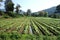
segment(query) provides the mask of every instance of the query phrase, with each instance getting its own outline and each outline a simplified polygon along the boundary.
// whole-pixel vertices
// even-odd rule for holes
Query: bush
[[[2,11],[0,11],[0,15],[3,15],[5,13]]]
[[[16,17],[16,13],[10,11],[9,10],[8,15],[12,17]]]
[[[58,36],[57,40],[60,40],[60,36]]]
[[[15,32],[0,32],[0,40],[60,40],[60,36],[48,36],[38,35],[40,36],[35,35],[31,34],[33,35],[27,34],[22,34]]]
[[[54,18],[60,18],[60,13],[54,13],[50,15],[49,16],[49,17]]]
[[[3,18],[9,18],[10,16],[5,14],[4,13]]]

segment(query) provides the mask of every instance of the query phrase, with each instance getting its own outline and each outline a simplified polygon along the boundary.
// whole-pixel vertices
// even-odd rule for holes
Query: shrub
[[[10,16],[6,14],[5,15],[4,13],[3,18],[9,18]]]
[[[3,15],[5,13],[2,11],[0,11],[0,15]]]
[[[12,17],[16,17],[16,13],[10,11],[9,10],[8,15]]]
[[[60,40],[60,34],[57,39],[58,40]]]
[[[0,40],[60,40],[60,36],[48,36],[38,35],[40,36],[35,35],[31,34],[33,35],[28,34],[24,34],[20,35],[22,34],[15,32],[0,32]]]

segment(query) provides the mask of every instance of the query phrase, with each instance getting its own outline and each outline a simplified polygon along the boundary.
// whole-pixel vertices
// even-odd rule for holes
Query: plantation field
[[[32,37],[33,38],[31,35],[36,35],[39,36],[39,35],[42,37],[42,36],[47,36],[45,37],[45,40],[48,40],[49,39],[49,40],[56,40],[57,38],[56,36],[59,36],[60,35],[60,19],[53,19],[53,18],[43,18],[43,17],[20,17],[20,18],[0,19],[0,39],[2,38],[2,39],[5,38],[6,39],[6,37],[5,36],[6,36],[6,33],[9,34],[8,37],[9,37],[9,35],[12,35],[8,33],[13,33],[12,36],[13,36],[13,34],[15,35],[15,39],[16,39],[16,35],[20,34],[19,35],[22,35],[22,36],[20,37],[20,36],[18,38],[20,37],[20,39],[19,40],[21,39],[22,40],[23,38],[21,39],[21,37],[23,37],[23,35],[24,35],[24,37],[26,38],[25,36],[27,36],[23,34],[27,34],[27,35],[30,35],[30,37],[29,38]],[[2,36],[4,36],[2,37]],[[27,37],[28,38],[28,36]],[[52,36],[50,37],[50,36]],[[34,40],[36,40],[34,39]],[[5,35],[4,34],[5,34]],[[53,36],[53,37],[52,37]],[[14,38],[14,37],[13,37]],[[34,37],[35,38],[35,37]],[[60,38],[60,37],[59,37]],[[50,38],[50,39],[49,38]],[[8,39],[7,39],[8,40]],[[28,40],[28,39],[27,39]],[[31,39],[32,40],[32,39]],[[39,40],[40,40],[40,39]]]
[[[27,34],[40,35],[46,35],[51,36],[52,35],[56,36],[60,35],[60,19],[47,18],[39,17],[22,17],[20,18],[15,18],[11,19],[13,18],[9,19],[0,19],[0,33],[3,32],[11,32],[9,33],[14,32],[16,32],[22,34]]]

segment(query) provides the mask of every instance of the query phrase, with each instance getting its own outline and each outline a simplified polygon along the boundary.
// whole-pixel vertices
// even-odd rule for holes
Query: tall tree
[[[38,14],[39,12],[39,16],[43,17],[45,13],[43,12],[45,11],[39,11]]]
[[[14,9],[14,2],[13,4],[12,0],[6,0],[5,2],[5,6],[6,12],[13,11]]]
[[[27,16],[31,16],[31,10],[29,8],[27,11]]]
[[[19,8],[22,7],[18,4],[17,3],[16,9],[16,13],[19,13]]]
[[[48,17],[48,12],[43,12],[45,13],[44,16],[44,17]]]

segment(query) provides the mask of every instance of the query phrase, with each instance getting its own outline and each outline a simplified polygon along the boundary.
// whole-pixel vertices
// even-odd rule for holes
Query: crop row
[[[60,25],[60,20],[50,19],[40,18],[28,17],[26,18],[20,18],[10,19],[0,20],[0,32],[17,32],[21,34],[29,34],[42,35],[60,35],[60,27],[59,23]]]

